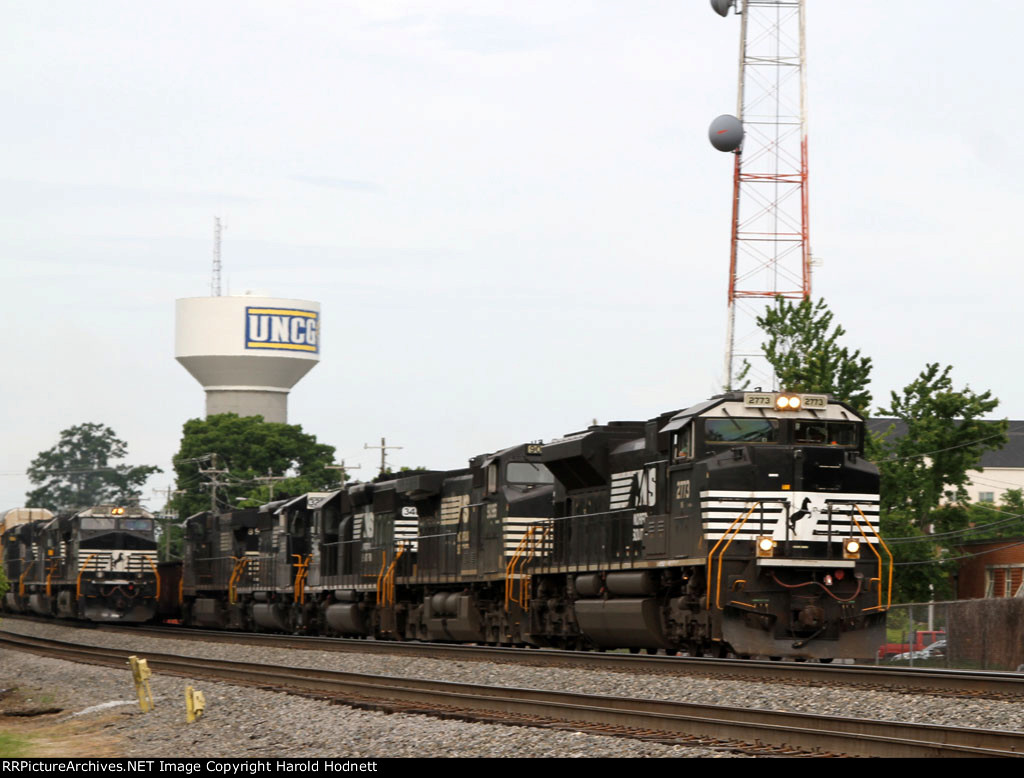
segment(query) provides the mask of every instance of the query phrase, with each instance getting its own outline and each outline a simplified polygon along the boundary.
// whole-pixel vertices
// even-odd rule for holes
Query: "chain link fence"
[[[959,601],[895,605],[890,609],[887,621],[887,643],[879,647],[875,663],[962,669],[1015,671],[1024,672],[1024,598],[987,598]]]

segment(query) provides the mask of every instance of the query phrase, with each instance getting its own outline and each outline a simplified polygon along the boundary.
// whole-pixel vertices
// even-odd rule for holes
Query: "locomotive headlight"
[[[777,396],[775,403],[777,410],[783,411],[788,410],[798,410],[802,404],[802,400],[800,396],[796,395],[781,394]]]
[[[765,537],[759,537],[756,542],[757,552],[757,557],[772,557],[774,552],[775,542],[771,537]]]
[[[857,539],[849,538],[843,541],[843,546],[844,558],[849,559],[857,559],[860,555],[860,543]]]

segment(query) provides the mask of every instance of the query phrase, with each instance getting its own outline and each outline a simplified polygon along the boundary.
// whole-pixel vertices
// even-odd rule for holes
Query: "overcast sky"
[[[167,487],[184,420],[204,413],[204,392],[174,358],[174,299],[209,294],[214,215],[227,220],[223,251],[225,286],[322,302],[322,361],[290,394],[289,417],[371,477],[377,454],[362,448],[387,435],[394,466],[460,467],[471,455],[616,419],[643,419],[705,399],[720,386],[725,336],[732,158],[707,144],[710,119],[735,110],[739,19],[714,15],[706,0],[515,0],[341,0],[317,2],[6,2],[3,7],[0,237],[4,322],[0,509],[24,504],[29,460],[56,443],[61,429],[88,421],[109,425],[129,444],[129,463],[161,465],[144,495],[152,508],[163,504],[148,488]],[[809,3],[807,22],[811,243],[818,259],[813,295],[825,297],[848,332],[846,343],[873,357],[876,407],[932,361],[953,364],[956,385],[994,390],[1003,416],[1024,418],[1018,339],[1021,317],[1020,216],[1024,189],[1020,87],[1024,4],[992,1]]]

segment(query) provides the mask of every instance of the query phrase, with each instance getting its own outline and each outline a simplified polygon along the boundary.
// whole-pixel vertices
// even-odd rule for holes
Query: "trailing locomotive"
[[[4,610],[95,621],[145,622],[155,618],[161,582],[156,567],[157,551],[152,514],[140,509],[109,505],[99,505],[76,513],[22,523],[5,530],[2,537],[3,564],[11,587],[3,602]]]
[[[551,442],[519,445],[472,459],[465,470],[421,471],[266,505],[254,510],[198,514],[187,519],[180,608],[185,623],[224,628],[309,632],[349,636],[545,646],[811,658],[869,657],[882,640],[891,587],[891,559],[878,533],[878,470],[863,458],[864,422],[849,406],[825,396],[770,392],[733,392],[651,420],[597,425]]]

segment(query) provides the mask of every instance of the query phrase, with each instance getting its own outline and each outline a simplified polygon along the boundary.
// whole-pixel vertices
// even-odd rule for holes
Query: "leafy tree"
[[[883,481],[882,505],[885,510],[907,510],[917,526],[924,529],[931,513],[944,497],[961,504],[966,501],[967,471],[977,468],[985,451],[1001,449],[1007,442],[1008,421],[985,421],[981,417],[991,413],[1000,403],[989,390],[979,395],[967,388],[956,390],[950,377],[951,365],[940,369],[939,363],[931,363],[899,394],[892,392],[889,408],[879,408],[879,415],[899,418],[906,426],[906,434],[896,438],[888,433],[874,442],[873,457],[881,470]]]
[[[55,511],[87,507],[104,503],[124,503],[136,501],[141,495],[141,488],[150,475],[163,471],[155,466],[112,465],[127,456],[127,444],[118,438],[113,430],[105,425],[86,423],[63,430],[57,445],[39,454],[31,463],[27,471],[31,483],[38,487],[26,495],[27,505]]]
[[[9,588],[7,579],[4,570],[2,566],[0,566],[0,599],[5,595]]]
[[[834,323],[834,316],[822,298],[816,304],[805,298],[795,303],[780,296],[756,321],[769,340],[761,345],[765,357],[774,370],[781,388],[791,391],[811,393],[826,393],[846,402],[861,414],[866,413],[872,399],[868,387],[873,360],[838,344],[847,331],[840,325]],[[746,359],[739,381],[749,373],[750,364]]]
[[[1007,443],[1007,421],[983,421],[1000,403],[987,391],[979,395],[967,388],[956,390],[950,377],[952,367],[931,363],[900,393],[892,392],[889,408],[879,408],[879,415],[897,418],[906,425],[906,434],[895,437],[892,429],[871,441],[869,455],[881,470],[881,526],[883,537],[892,538],[897,592],[902,601],[920,601],[951,596],[949,577],[956,565],[942,560],[956,555],[950,550],[964,537],[979,509],[967,506],[968,471],[978,469],[983,452],[1000,448]]]
[[[211,503],[210,492],[200,490],[213,477],[225,484],[217,489],[217,506],[222,509],[256,506],[270,501],[272,489],[274,499],[336,488],[340,482],[339,472],[326,468],[334,462],[335,447],[318,443],[315,436],[303,432],[301,426],[264,421],[260,416],[240,417],[232,412],[186,421],[180,448],[174,459],[178,490],[186,492],[174,499],[171,504],[182,518],[209,508]],[[261,477],[289,475],[285,480],[259,482]],[[199,470],[218,470],[227,472],[204,474]]]

